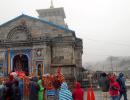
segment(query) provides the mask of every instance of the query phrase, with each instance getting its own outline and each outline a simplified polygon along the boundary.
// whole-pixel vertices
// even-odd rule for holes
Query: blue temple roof
[[[17,16],[17,17],[13,19],[8,21],[8,22],[5,23],[0,25],[0,27],[1,27],[8,24],[9,23],[14,21],[20,18],[25,17],[32,19],[37,20],[49,25],[57,28],[63,30],[67,32],[69,32],[76,33],[74,31],[64,27],[60,25],[55,24],[52,22],[51,22],[44,20],[34,17],[23,14],[19,16]]]

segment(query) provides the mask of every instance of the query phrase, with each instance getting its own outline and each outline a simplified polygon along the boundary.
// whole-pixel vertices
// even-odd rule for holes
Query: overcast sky
[[[88,62],[93,62],[103,60],[107,57],[110,56],[130,56],[130,0],[54,0],[54,6],[57,7],[64,7],[64,8],[66,15],[66,21],[69,26],[69,28],[75,31],[77,36],[83,39],[83,52],[84,50],[83,57],[83,63]],[[38,9],[44,9],[49,8],[50,4],[50,0],[0,0],[0,24],[4,23],[9,20],[18,16],[18,15],[25,14],[36,17],[37,16],[38,16],[35,10]]]

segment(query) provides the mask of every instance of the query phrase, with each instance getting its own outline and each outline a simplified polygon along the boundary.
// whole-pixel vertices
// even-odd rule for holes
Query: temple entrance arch
[[[27,55],[21,54],[14,56],[13,61],[13,71],[24,71],[26,75],[29,75],[29,70],[28,63],[28,59]]]

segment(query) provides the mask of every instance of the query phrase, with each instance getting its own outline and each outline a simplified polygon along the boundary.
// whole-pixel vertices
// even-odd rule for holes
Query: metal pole
[[[112,72],[113,74],[113,70],[112,61],[112,55],[110,58],[111,66]]]

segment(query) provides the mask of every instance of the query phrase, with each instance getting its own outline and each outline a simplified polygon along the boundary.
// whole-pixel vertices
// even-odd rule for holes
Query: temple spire
[[[51,3],[50,8],[54,8],[53,1],[54,0],[51,0]]]

